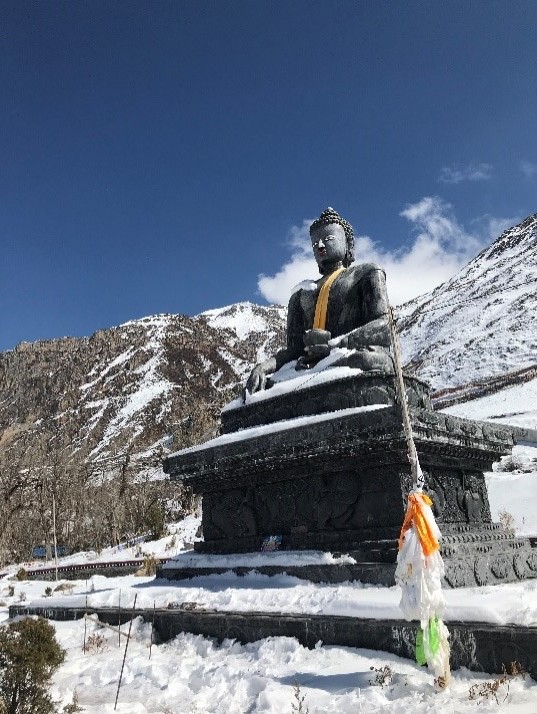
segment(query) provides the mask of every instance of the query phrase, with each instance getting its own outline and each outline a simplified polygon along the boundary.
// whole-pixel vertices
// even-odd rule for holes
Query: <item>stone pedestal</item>
[[[172,478],[181,479],[203,497],[203,542],[196,544],[196,551],[208,553],[235,553],[260,550],[264,536],[281,535],[281,549],[308,549],[350,553],[363,568],[358,578],[371,582],[392,583],[397,550],[397,540],[403,519],[411,478],[401,414],[393,400],[394,382],[385,376],[382,387],[374,374],[369,383],[361,376],[361,390],[345,381],[324,387],[325,397],[336,410],[312,413],[307,405],[323,399],[320,390],[276,397],[273,403],[268,392],[264,400],[223,412],[223,428],[235,431],[196,450],[183,451],[166,459],[165,468]],[[537,576],[537,549],[532,549],[528,540],[514,537],[491,519],[484,473],[514,446],[514,431],[508,427],[457,418],[431,410],[425,386],[417,380],[407,379],[414,436],[426,484],[443,537],[442,552],[446,565],[446,584],[452,587],[490,584]],[[372,404],[367,394],[382,403]],[[298,412],[294,420],[287,415]]]

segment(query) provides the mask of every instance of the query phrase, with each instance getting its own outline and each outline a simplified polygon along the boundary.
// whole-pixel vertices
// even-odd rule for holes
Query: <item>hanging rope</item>
[[[395,375],[397,400],[401,408],[404,430],[407,443],[408,456],[411,466],[411,470],[413,482],[413,489],[422,489],[424,485],[424,477],[420,467],[416,448],[413,437],[406,390],[404,383],[400,350],[399,341],[395,326],[391,305],[388,310],[388,320],[394,360]]]
[[[399,344],[392,311],[390,306],[388,317],[394,360],[397,401],[400,405],[409,461],[412,475],[412,488],[408,497],[408,505],[399,540],[399,548],[395,578],[402,591],[400,606],[407,620],[419,620],[420,624],[416,640],[416,658],[419,664],[426,664],[434,672],[438,686],[445,689],[450,679],[450,660],[449,633],[441,618],[445,605],[441,584],[444,573],[444,566],[440,553],[441,534],[431,509],[432,501],[423,491],[425,481],[414,440],[402,367]]]

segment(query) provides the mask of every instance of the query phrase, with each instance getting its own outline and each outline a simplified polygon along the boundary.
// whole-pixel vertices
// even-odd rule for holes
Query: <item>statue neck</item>
[[[337,261],[330,261],[318,266],[320,272],[323,277],[327,277],[336,270],[344,266],[341,260]]]

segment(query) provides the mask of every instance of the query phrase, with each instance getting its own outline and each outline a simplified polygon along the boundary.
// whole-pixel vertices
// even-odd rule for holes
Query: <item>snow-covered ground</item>
[[[495,679],[498,675],[480,675],[464,670],[454,672],[449,691],[435,692],[431,673],[413,662],[379,651],[319,645],[309,651],[292,638],[268,638],[245,646],[229,640],[219,644],[211,639],[184,633],[166,644],[154,644],[150,653],[151,626],[135,619],[117,710],[131,714],[160,712],[164,714],[269,712],[276,714],[300,710],[295,688],[299,683],[303,712],[372,713],[507,711],[519,714],[537,712],[537,684],[530,679],[516,679],[498,689],[498,700],[470,699],[471,686]],[[137,593],[137,608],[189,603],[196,607],[233,611],[256,611],[345,615],[385,619],[401,618],[399,587],[383,588],[354,583],[316,585],[285,575],[270,577],[252,572],[241,578],[230,572],[219,576],[204,576],[183,582],[131,576],[108,578],[100,576],[66,583],[68,589],[45,597],[45,590],[57,584],[43,581],[0,580],[0,622],[7,621],[9,605],[20,602],[49,605],[88,605],[89,609],[107,606],[131,607]],[[62,707],[71,701],[75,689],[86,714],[112,713],[123,655],[117,633],[88,620],[86,638],[97,631],[104,639],[98,651],[83,654],[84,621],[54,623],[59,641],[67,651],[67,659],[54,677],[53,694]],[[462,620],[537,627],[537,579],[494,587],[447,590],[445,621]],[[487,476],[493,519],[498,520],[500,511],[509,511],[519,533],[537,535],[537,466],[537,448],[523,445],[516,447],[512,460]],[[537,428],[535,401],[521,386],[504,404],[502,393],[450,408],[450,413]],[[200,519],[191,517],[171,528],[175,535],[141,545],[142,553],[178,557],[185,564],[208,564],[212,556],[198,556],[185,549],[195,540]],[[137,546],[69,556],[61,562],[79,563],[135,557]],[[263,561],[297,564],[304,555],[296,553],[265,553]],[[259,555],[226,558],[226,565],[259,565]],[[381,687],[376,681],[377,672],[388,665],[392,680]],[[311,562],[331,559],[329,555],[308,553]],[[9,569],[12,576],[18,565]]]
[[[442,411],[467,418],[505,423],[532,429],[537,429],[537,379],[507,387],[496,393],[447,408]]]
[[[415,664],[386,653],[332,646],[308,650],[291,638],[268,638],[252,644],[242,645],[228,640],[219,645],[213,640],[184,633],[169,643],[153,647],[149,658],[151,627],[137,620],[134,626],[116,711],[132,714],[158,713],[188,714],[268,712],[276,714],[298,711],[293,687],[298,681],[301,695],[305,697],[302,712],[347,714],[391,712],[403,713],[476,711],[476,701],[469,700],[470,686],[489,678],[462,670],[454,674],[449,692],[435,693],[431,675]],[[116,633],[106,630],[99,631],[106,639],[106,651],[94,654],[82,654],[83,621],[73,623],[56,623],[58,638],[67,651],[66,661],[54,680],[53,695],[64,704],[70,701],[75,688],[86,714],[112,713],[123,652],[118,646]],[[503,711],[532,714],[537,710],[537,684],[527,678],[512,681]],[[388,665],[393,673],[392,683],[383,687],[372,685],[377,673],[370,668],[379,670]],[[498,711],[497,703],[478,706],[477,711]],[[506,685],[499,690],[500,702],[507,694]],[[87,636],[98,627],[90,622]]]
[[[495,521],[500,520],[500,512],[506,512],[513,517],[513,525],[518,535],[537,535],[537,444],[522,444],[514,448],[512,457],[502,461],[509,461],[510,465],[503,464],[496,466],[493,473],[486,474],[492,516]],[[447,408],[443,411],[454,415],[478,420],[491,421],[537,430],[537,379],[532,381],[508,387],[494,394]],[[509,468],[514,470],[498,470],[502,468]]]
[[[268,638],[245,646],[231,640],[219,644],[211,639],[184,633],[166,644],[153,644],[149,660],[150,626],[136,618],[127,656],[117,711],[132,713],[198,713],[291,712],[298,703],[295,694],[296,682],[310,714],[329,712],[435,712],[498,711],[497,702],[469,698],[471,686],[493,680],[497,675],[479,675],[463,669],[455,672],[448,692],[436,693],[430,672],[414,663],[383,652],[318,644],[312,651],[303,647],[293,638]],[[253,572],[241,578],[229,572],[219,576],[203,576],[184,582],[132,576],[109,578],[100,576],[65,583],[68,589],[45,597],[45,588],[56,587],[55,582],[0,580],[0,622],[7,620],[9,604],[73,605],[109,606],[131,607],[136,593],[138,608],[190,603],[198,607],[232,611],[255,611],[330,614],[379,618],[401,618],[399,587],[383,588],[354,583],[316,585],[285,575],[270,577]],[[84,622],[54,623],[59,641],[67,651],[67,659],[54,677],[53,695],[63,706],[71,701],[75,689],[86,714],[99,714],[113,711],[124,645],[119,649],[117,633],[88,620],[86,638],[97,631],[104,639],[98,651],[83,654]],[[537,626],[537,580],[484,588],[470,588],[446,591],[446,620],[467,620]],[[502,711],[532,714],[537,711],[537,684],[530,679],[517,678],[497,691]],[[155,542],[143,543],[143,551],[157,555],[174,555],[173,551],[194,540],[200,519],[190,517],[172,528],[175,534]],[[512,489],[511,474],[496,473],[498,505]],[[265,561],[297,564],[304,553],[265,553]],[[185,550],[176,556],[186,563],[208,564],[212,556],[198,556]],[[119,554],[103,551],[100,556],[94,553],[70,557],[70,562],[90,562]],[[260,555],[243,555],[235,559],[228,555],[227,564],[258,565]],[[377,672],[387,665],[392,673],[391,683],[381,686],[375,683]],[[525,500],[514,502],[513,515],[518,519]],[[309,560],[331,559],[325,554],[308,554]],[[127,558],[135,553],[125,549],[118,553]]]
[[[268,638],[245,646],[228,640],[220,644],[209,638],[184,633],[168,643],[153,646],[149,660],[150,626],[138,619],[134,621],[117,711],[134,713],[172,712],[176,714],[199,713],[291,712],[296,681],[311,714],[325,712],[462,712],[475,710],[476,701],[468,699],[471,685],[495,678],[460,670],[454,673],[449,692],[436,693],[431,673],[412,662],[383,652],[318,644],[314,650],[305,649],[293,638]],[[43,598],[48,582],[0,582],[0,619],[7,619],[7,606],[12,603],[81,604],[88,598],[89,606],[117,604],[121,593],[121,607],[130,607],[136,592],[139,607],[188,602],[219,609],[324,612],[385,618],[398,616],[399,588],[367,587],[359,584],[313,585],[284,575],[272,578],[253,573],[241,578],[229,573],[223,576],[198,578],[177,583],[132,576],[111,579],[97,576],[88,581],[70,581],[74,591]],[[88,620],[86,638],[96,632],[105,639],[98,651],[83,654],[84,622],[54,622],[59,641],[67,651],[67,659],[54,678],[53,696],[63,705],[69,703],[75,690],[87,714],[112,713],[123,653],[117,633]],[[537,625],[537,581],[495,587],[447,591],[447,619],[487,619],[492,622],[521,622]],[[528,678],[511,682],[505,710],[518,713],[537,711],[537,684]],[[383,687],[372,684],[380,669],[389,665],[394,675],[391,683]],[[479,711],[498,711],[495,701],[491,703],[480,702]],[[500,702],[507,693],[505,685],[499,690]],[[15,588],[10,597],[9,585]]]
[[[166,644],[154,645],[150,651],[151,626],[138,619],[134,620],[118,703],[117,711],[132,714],[200,714],[293,713],[292,705],[298,706],[294,686],[298,683],[304,700],[302,712],[338,714],[432,712],[454,713],[474,711],[507,711],[519,714],[533,714],[537,709],[537,684],[528,678],[514,680],[507,691],[505,684],[498,692],[500,703],[507,694],[505,706],[468,699],[471,686],[493,678],[463,670],[454,672],[449,690],[439,693],[434,690],[432,677],[426,669],[390,654],[371,650],[319,645],[313,650],[304,649],[294,638],[270,638],[244,645],[228,640],[220,644],[210,639],[185,633]],[[95,633],[105,638],[99,650],[83,654],[84,621],[54,623],[59,641],[67,652],[66,660],[54,678],[52,694],[62,707],[71,702],[74,690],[86,714],[103,714],[113,711],[124,647],[119,648],[117,633],[87,621],[86,639]],[[392,681],[383,687],[373,684],[377,671],[387,666],[392,672]]]

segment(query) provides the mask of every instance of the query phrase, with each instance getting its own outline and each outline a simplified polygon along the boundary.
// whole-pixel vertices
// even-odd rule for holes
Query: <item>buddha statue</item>
[[[346,365],[366,371],[375,371],[393,374],[393,362],[389,352],[390,340],[388,321],[389,308],[385,282],[385,273],[379,266],[369,263],[354,265],[354,238],[352,226],[332,208],[327,208],[311,225],[310,234],[313,251],[321,276],[317,281],[299,285],[289,300],[287,323],[287,345],[272,357],[254,367],[246,383],[246,390],[251,394],[266,388],[268,378],[285,364],[294,361],[296,370],[308,369],[327,357],[336,349],[342,354],[330,366]]]

